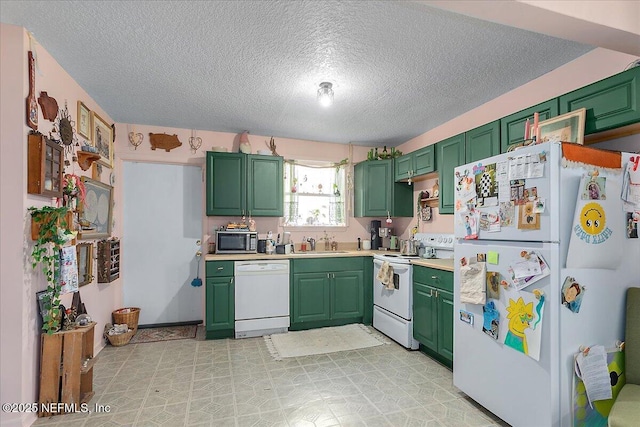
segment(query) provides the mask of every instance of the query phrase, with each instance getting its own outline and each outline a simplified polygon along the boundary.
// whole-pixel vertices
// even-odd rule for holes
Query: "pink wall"
[[[196,154],[190,152],[188,141],[192,130],[164,127],[156,127],[118,123],[116,127],[116,175],[121,175],[122,161],[137,161],[182,164],[196,164],[204,166],[205,151],[210,150],[214,146],[226,147],[231,152],[238,152],[238,134],[207,131],[197,131],[195,135],[203,140],[202,145]],[[349,157],[349,145],[281,138],[276,137],[277,152],[286,159],[307,160],[317,160],[331,162],[336,162]],[[358,237],[364,238],[368,236],[367,226],[371,219],[354,218],[350,213],[348,228],[327,229],[328,233],[336,236],[337,241],[355,243]],[[149,132],[158,133],[176,134],[183,145],[168,152],[161,150],[152,151],[149,142]],[[237,221],[240,217],[206,217],[203,206],[203,241],[207,241],[213,230],[220,225],[225,225],[230,221]],[[280,218],[255,218],[259,234],[270,230],[277,234],[283,231]],[[294,242],[299,243],[303,236],[320,237],[326,228],[320,227],[312,229],[307,228],[303,231],[291,231]],[[270,136],[249,135],[253,154],[259,150],[266,149]],[[364,160],[369,149],[367,147],[353,146],[352,159],[354,163]],[[127,137],[128,132],[144,134],[144,142],[136,149],[130,145]],[[122,223],[122,210],[117,207],[122,205],[119,191],[116,191],[116,223]],[[126,250],[123,246],[123,255]]]
[[[23,28],[0,23],[1,35],[0,39],[2,71],[1,110],[2,123],[0,136],[2,189],[2,214],[0,221],[2,232],[2,269],[1,300],[2,350],[2,402],[37,402],[39,362],[39,332],[37,322],[38,315],[35,293],[46,288],[46,281],[40,272],[32,269],[30,263],[32,244],[30,237],[30,218],[27,213],[27,207],[50,205],[56,203],[53,199],[26,194],[27,156],[27,136],[30,129],[25,124],[25,99],[28,93],[27,58],[29,39]],[[61,110],[66,100],[71,118],[76,119],[76,101],[80,100],[106,120],[110,121],[109,117],[39,44],[34,43],[38,64],[36,75],[36,96],[43,90],[57,100]],[[111,321],[111,311],[119,306],[122,300],[121,282],[117,281],[109,285],[98,284],[94,282],[81,288],[82,299],[90,315],[97,323],[94,344],[96,352],[103,348],[101,333],[105,323]],[[26,413],[21,420],[3,413],[1,422],[5,425],[30,424],[34,417]],[[40,111],[39,116],[39,131],[48,135],[54,124],[44,119]],[[76,163],[72,163],[64,172],[90,176],[91,170],[83,172]],[[62,297],[62,304],[69,307],[72,295],[66,295]],[[102,179],[105,183],[108,178],[108,168]],[[116,224],[115,237],[119,232]]]

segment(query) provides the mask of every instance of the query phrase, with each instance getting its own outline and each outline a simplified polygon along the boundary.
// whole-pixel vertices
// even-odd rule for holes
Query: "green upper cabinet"
[[[435,145],[430,145],[403,156],[394,159],[394,168],[395,172],[394,177],[396,182],[403,180],[406,181],[409,177],[413,178],[433,172],[436,170],[435,153]]]
[[[418,176],[427,174],[436,171],[435,145],[429,145],[418,150],[413,153],[413,156],[415,160],[415,175]]]
[[[248,155],[241,153],[229,153],[207,152],[206,163],[206,213],[210,216],[238,216],[242,215],[279,217],[283,215],[283,157],[272,156]]]
[[[640,122],[640,67],[634,67],[626,71],[584,87],[559,97],[560,114],[577,110],[581,108],[586,108],[585,136],[591,134]]]
[[[207,215],[224,215],[226,216],[241,215],[243,210],[246,209],[246,182],[245,161],[246,155],[241,153],[229,153],[207,152],[206,161],[206,211]]]
[[[247,213],[252,216],[264,216],[279,217],[283,216],[283,158],[279,157],[258,155],[247,155]]]
[[[413,217],[413,188],[405,183],[396,183],[394,179],[394,159],[383,160],[365,161],[355,165],[355,192],[354,196],[355,204],[354,211],[355,217],[384,217],[388,215],[395,217]]]
[[[414,168],[414,159],[413,152],[405,155],[398,157],[394,159],[394,173],[395,181],[407,180],[411,173]]]
[[[439,214],[453,214],[454,210],[454,189],[455,185],[454,176],[454,168],[465,163],[465,135],[461,134],[436,143],[436,148],[439,179]]]
[[[558,97],[500,119],[500,130],[501,152],[506,152],[511,145],[522,142],[525,134],[525,127],[527,119],[533,124],[534,113],[539,112],[539,120],[542,121],[552,118],[558,115],[559,108]]]
[[[500,120],[495,121],[466,132],[465,137],[465,163],[475,162],[475,161],[500,154]]]

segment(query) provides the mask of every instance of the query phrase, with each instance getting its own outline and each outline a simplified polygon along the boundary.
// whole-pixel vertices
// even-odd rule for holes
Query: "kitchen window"
[[[346,200],[345,181],[345,160],[337,164],[315,164],[311,162],[285,161],[284,222],[284,226],[312,227],[317,226],[346,226],[345,204]]]

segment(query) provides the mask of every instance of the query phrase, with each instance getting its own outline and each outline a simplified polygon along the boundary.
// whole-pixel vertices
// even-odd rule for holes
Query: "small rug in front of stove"
[[[277,360],[284,358],[297,357],[322,354],[373,347],[390,343],[380,334],[362,324],[351,324],[343,326],[329,327],[271,335],[265,337],[265,341],[272,356]]]
[[[186,339],[193,339],[196,337],[197,325],[187,325],[185,326],[178,326],[138,329],[135,335],[134,335],[129,343],[132,344],[152,342],[173,340]]]

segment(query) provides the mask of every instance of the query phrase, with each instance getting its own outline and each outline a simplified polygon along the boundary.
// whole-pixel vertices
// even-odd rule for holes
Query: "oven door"
[[[408,320],[412,320],[412,266],[409,264],[404,264],[390,263],[394,273],[394,290],[389,290],[376,278],[383,263],[381,260],[374,259],[374,272],[373,276],[374,284],[374,305],[375,305]]]

